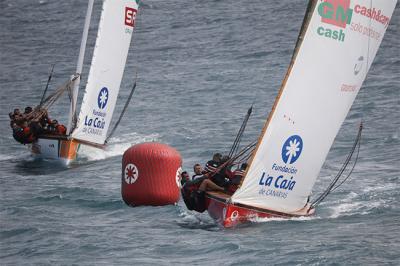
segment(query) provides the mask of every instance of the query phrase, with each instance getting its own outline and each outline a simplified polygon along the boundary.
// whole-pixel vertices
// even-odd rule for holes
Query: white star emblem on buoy
[[[127,164],[125,168],[124,175],[124,179],[127,184],[133,184],[138,179],[139,173],[138,168],[133,164]]]
[[[181,177],[182,169],[180,166],[177,170],[176,175],[176,183],[178,187],[179,188],[183,187],[181,185]]]

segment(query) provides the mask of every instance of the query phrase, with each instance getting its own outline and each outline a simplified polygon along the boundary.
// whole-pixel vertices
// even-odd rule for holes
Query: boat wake
[[[5,161],[6,161],[18,158],[18,156],[16,155],[10,155],[0,154],[0,162]]]
[[[204,229],[202,230],[212,231],[219,230],[215,223],[215,221],[208,216],[208,215],[190,211],[185,208],[185,207],[177,205],[177,208],[179,219],[176,221],[178,225],[184,228],[193,229]]]
[[[0,154],[0,162],[8,162],[6,161],[13,162],[31,162],[35,161],[35,158],[29,152],[27,153],[26,151],[22,152],[18,151],[17,153],[13,154]]]
[[[72,168],[91,161],[103,160],[107,158],[118,156],[123,154],[125,150],[135,144],[148,141],[159,141],[159,134],[142,135],[135,133],[130,133],[117,137],[111,138],[108,144],[104,150],[84,145],[81,145],[78,155],[79,156],[78,160],[71,165]],[[17,163],[20,169],[35,169],[35,173],[42,168],[46,168],[51,165],[53,166],[48,168],[54,170],[54,166],[57,166],[56,169],[65,169],[65,166],[61,162],[57,160],[33,157],[30,152],[25,151],[14,154],[0,154],[0,162],[6,162]]]
[[[133,145],[143,142],[153,141],[157,141],[159,137],[159,134],[141,135],[135,132],[133,133],[126,134],[119,137],[115,137],[111,138],[104,150],[84,145],[81,145],[79,152],[79,157],[87,160],[88,161],[94,161],[101,160],[112,157],[122,155],[124,151]]]
[[[335,219],[341,217],[359,215],[368,215],[376,212],[380,212],[386,209],[391,208],[391,202],[394,202],[394,197],[391,197],[396,194],[397,189],[398,189],[396,185],[385,185],[387,186],[375,187],[366,187],[359,193],[352,192],[347,195],[347,197],[337,201],[329,203],[321,204],[320,209],[324,209],[329,213],[326,215],[321,215],[321,218],[331,218]]]
[[[297,221],[307,221],[319,219],[321,218],[317,216],[308,216],[306,217],[299,217],[281,218],[276,218],[278,217],[272,218],[267,218],[253,217],[249,218],[249,220],[250,222],[259,223],[274,222],[278,222]]]

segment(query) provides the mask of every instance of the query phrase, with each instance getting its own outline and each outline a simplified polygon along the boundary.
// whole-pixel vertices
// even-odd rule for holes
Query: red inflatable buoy
[[[154,142],[149,142],[132,146],[123,154],[122,165],[122,170],[121,191],[122,197],[125,203],[131,206],[147,205],[158,206],[172,204],[178,202],[180,195],[180,176],[182,161],[180,154],[173,148],[165,144]]]

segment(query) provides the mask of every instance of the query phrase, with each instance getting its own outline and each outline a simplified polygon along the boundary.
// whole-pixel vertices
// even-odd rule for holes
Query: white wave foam
[[[355,211],[360,209],[362,206],[361,202],[355,200],[359,195],[354,192],[350,192],[344,197],[334,202],[323,202],[319,208],[326,208],[331,210],[329,216],[328,214],[328,218],[332,218],[334,219],[340,217],[340,216],[349,215]]]
[[[271,218],[267,218],[253,217],[249,218],[249,221],[257,223],[273,222],[280,221],[308,221],[318,219],[320,218],[314,215],[312,216],[293,217],[289,218],[281,218],[275,217]]]
[[[0,161],[4,161],[16,158],[16,156],[10,155],[0,154]]]
[[[34,158],[28,150],[24,151],[26,152],[21,152],[17,154],[0,154],[0,162],[3,161],[19,159],[20,160],[25,160],[30,161],[28,160],[33,160]]]
[[[386,184],[379,186],[378,185],[366,187],[363,190],[364,193],[369,193],[374,192],[376,193],[386,191],[394,190],[399,188],[400,187],[396,184],[392,183],[386,183]]]
[[[347,197],[343,199],[338,202],[334,203],[334,205],[329,207],[332,211],[328,218],[336,218],[344,216],[348,216],[356,214],[360,215],[364,215],[368,214],[375,209],[380,208],[386,208],[388,205],[387,201],[382,199],[375,200],[371,199],[367,200],[363,200],[362,198],[357,198],[360,196],[356,193],[352,192]],[[368,194],[369,193],[378,191],[375,189],[364,189],[364,192]],[[378,188],[378,190],[387,190],[382,188]]]
[[[214,226],[215,222],[210,216],[205,213],[199,213],[194,211],[190,211],[186,209],[187,208],[178,204],[177,207],[178,215],[180,218],[176,221],[180,224],[184,224],[195,227],[202,226],[208,227],[209,226]]]
[[[341,216],[349,215],[356,212],[362,208],[363,207],[361,203],[359,202],[354,202],[352,203],[345,203],[339,204],[333,207],[333,212],[330,216],[330,218],[337,218]]]
[[[159,135],[157,134],[146,135],[146,136],[135,133],[131,133],[119,137],[111,138],[104,150],[84,145],[81,146],[79,153],[79,157],[83,157],[90,161],[102,160],[108,158],[121,155],[125,152],[126,148],[127,149],[133,145],[143,142],[154,141],[158,140]]]

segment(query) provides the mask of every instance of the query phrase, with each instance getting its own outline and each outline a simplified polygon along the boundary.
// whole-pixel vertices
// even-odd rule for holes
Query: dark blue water
[[[8,112],[16,106],[22,107],[38,103],[51,65],[55,64],[55,73],[51,85],[52,89],[66,80],[75,70],[87,1],[23,0],[1,0],[0,5],[0,142],[0,265],[38,264],[43,265],[176,265],[275,265],[398,265],[400,260],[400,207],[400,177],[398,159],[400,155],[400,27],[400,8],[396,9],[391,23],[366,81],[330,152],[314,191],[315,195],[322,191],[341,166],[354,140],[360,119],[365,123],[359,161],[349,181],[324,201],[317,210],[316,216],[306,219],[261,221],[232,230],[221,229],[208,215],[188,212],[181,201],[178,206],[129,208],[122,202],[120,194],[120,174],[121,154],[132,144],[154,140],[170,144],[180,151],[184,159],[184,168],[190,170],[194,162],[206,162],[215,151],[227,152],[249,106],[255,101],[254,112],[242,142],[247,143],[257,138],[273,102],[289,62],[306,6],[305,1],[216,1],[163,1],[157,0],[143,1],[123,82],[117,114],[122,107],[137,72],[138,86],[126,116],[106,151],[82,149],[80,160],[67,170],[49,161],[34,161],[24,147],[13,142],[8,124]],[[102,2],[96,0],[83,76],[85,85]],[[65,98],[50,110],[51,115],[65,122],[69,101]]]

